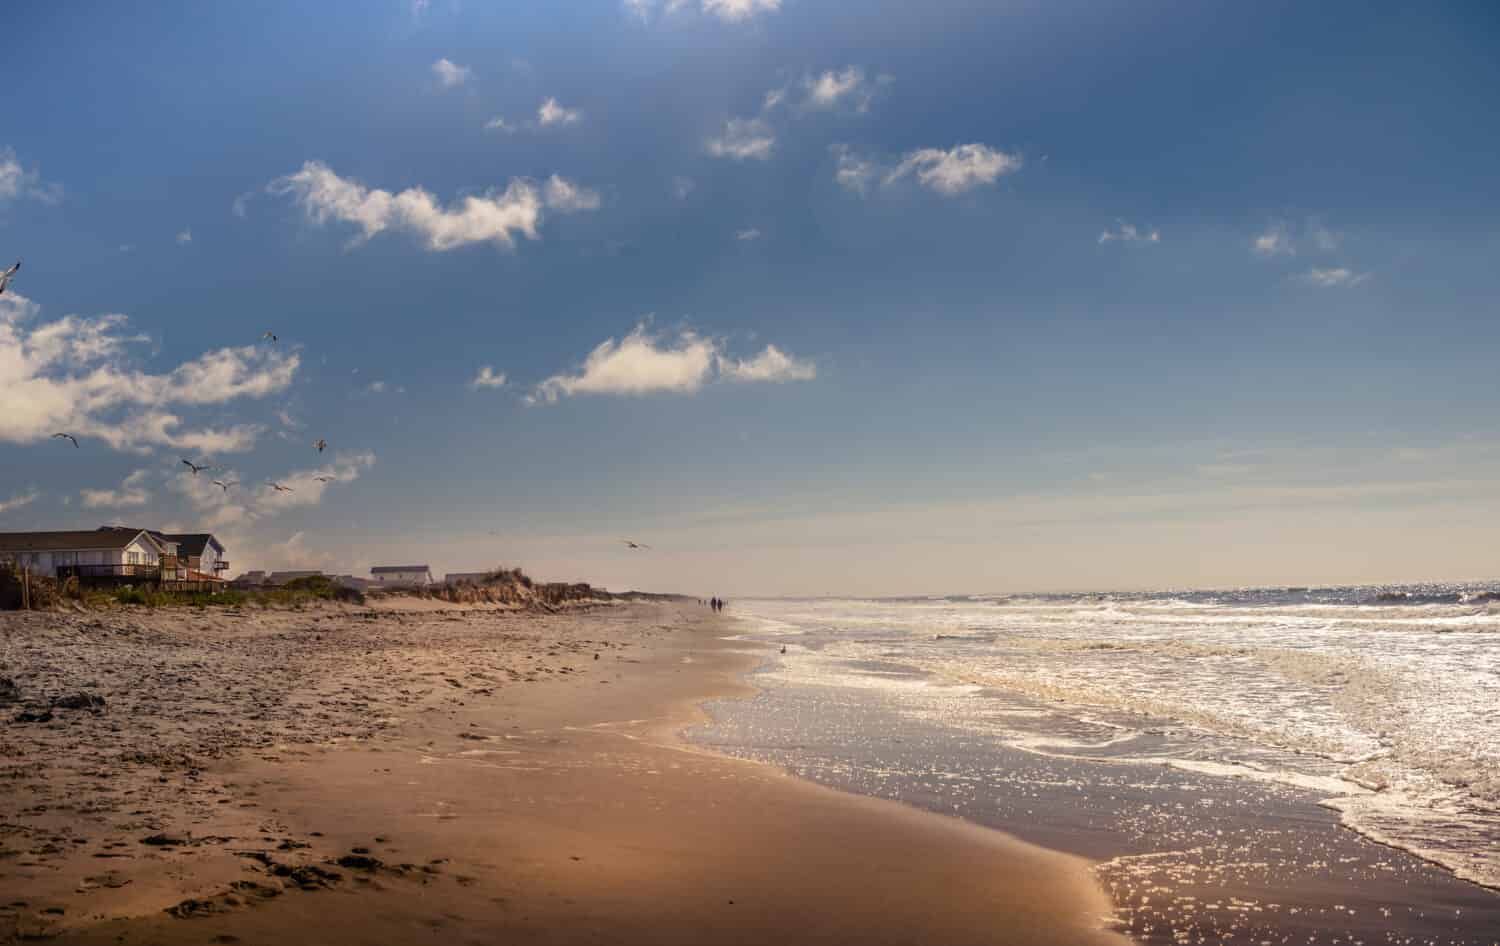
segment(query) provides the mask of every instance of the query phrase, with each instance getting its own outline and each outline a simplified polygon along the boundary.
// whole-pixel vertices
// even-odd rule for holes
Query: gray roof
[[[136,529],[107,529],[45,532],[0,533],[0,551],[61,551],[84,550],[118,550],[126,548],[146,530]]]
[[[212,543],[221,555],[225,549],[212,534],[208,533],[201,534],[165,534],[164,537],[168,542],[177,542],[179,554],[185,556],[202,555],[207,545]]]
[[[379,566],[371,568],[371,574],[405,572],[426,572],[430,570],[428,565],[406,565],[402,566]]]

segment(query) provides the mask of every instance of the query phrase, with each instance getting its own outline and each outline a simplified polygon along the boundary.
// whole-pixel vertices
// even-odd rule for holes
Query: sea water
[[[704,740],[798,767],[799,747],[818,728],[846,726],[845,742],[869,741],[868,725],[947,733],[928,754],[950,754],[954,740],[1019,752],[1054,763],[1042,778],[1089,782],[1091,772],[1170,769],[1187,775],[1283,788],[1335,811],[1346,829],[1413,854],[1476,884],[1500,888],[1500,600],[1485,587],[1409,586],[1397,588],[1256,589],[1218,592],[1049,595],[985,595],[873,600],[841,599],[741,601],[732,606],[748,643],[770,655],[755,679],[781,707],[782,718],[739,714],[723,712]],[[883,750],[906,758],[893,764],[843,763],[845,782],[898,778],[902,766],[921,766],[888,740]],[[952,795],[954,808],[999,772],[962,772],[948,764],[947,784],[929,794]],[[861,712],[844,716],[835,707],[857,705]],[[772,732],[784,724],[790,743]]]

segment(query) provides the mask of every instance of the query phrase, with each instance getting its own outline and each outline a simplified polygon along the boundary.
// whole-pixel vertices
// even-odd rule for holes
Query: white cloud
[[[480,389],[504,387],[507,383],[507,378],[504,372],[496,372],[491,365],[483,365],[477,375],[469,382],[469,387],[476,390]]]
[[[487,130],[493,130],[502,131],[508,133],[515,131],[515,126],[507,123],[506,119],[501,116],[496,116],[485,123],[483,127]]]
[[[1298,278],[1307,285],[1319,288],[1332,288],[1357,286],[1369,278],[1370,273],[1356,273],[1349,269],[1341,267],[1333,268],[1315,268],[1311,269]]]
[[[366,387],[366,390],[371,393],[384,393],[387,387],[386,382],[382,380],[378,380],[369,383]]]
[[[701,0],[701,8],[704,13],[716,16],[725,22],[737,22],[749,19],[760,13],[770,13],[778,11],[781,6],[781,0]]]
[[[627,14],[643,22],[649,22],[659,7],[667,15],[675,14],[694,6],[704,14],[714,16],[726,22],[739,22],[748,20],[761,13],[777,12],[783,0],[664,0],[622,0],[622,5]]]
[[[599,209],[600,197],[597,192],[581,187],[554,174],[547,181],[544,187],[544,198],[547,207],[565,213]]]
[[[1297,254],[1293,238],[1284,222],[1277,222],[1272,225],[1264,232],[1256,237],[1252,243],[1252,251],[1259,256],[1270,257],[1285,255],[1289,256]]]
[[[570,125],[581,121],[583,114],[580,109],[563,107],[555,97],[547,97],[538,108],[537,120],[541,126]]]
[[[1008,154],[983,144],[971,143],[956,146],[948,150],[929,148],[909,152],[885,180],[888,185],[910,174],[914,174],[921,185],[946,196],[954,196],[993,182],[1004,174],[1019,171],[1023,162],[1020,154]]]
[[[9,147],[0,148],[0,203],[20,199],[32,199],[47,203],[54,203],[61,198],[61,186],[54,184],[43,184],[38,169],[26,170],[21,164],[15,151]]]
[[[737,160],[755,159],[764,160],[769,158],[775,144],[775,135],[767,122],[760,118],[745,119],[735,118],[727,120],[723,133],[705,141],[705,149],[712,156]]]
[[[835,144],[830,148],[836,159],[835,181],[843,188],[859,193],[864,193],[879,171],[878,167],[871,161],[854,154],[846,144]]]
[[[168,489],[185,497],[201,515],[208,528],[220,528],[226,525],[251,523],[276,516],[290,509],[318,505],[332,486],[350,483],[375,464],[376,458],[373,452],[340,453],[330,461],[317,467],[291,471],[259,483],[247,480],[232,470],[219,470],[215,476],[195,475],[185,469],[168,482]],[[214,479],[233,484],[229,491],[213,484]],[[276,491],[271,482],[288,487],[290,492]]]
[[[580,371],[574,375],[561,374],[550,377],[539,385],[530,400],[554,402],[560,397],[581,394],[638,395],[661,392],[691,393],[699,389],[709,378],[717,351],[716,342],[684,330],[674,343],[664,343],[647,334],[646,326],[641,325],[618,343],[612,338],[600,344],[587,357]]]
[[[232,201],[231,209],[232,214],[237,217],[244,218],[247,214],[249,201],[253,198],[255,191],[248,191],[239,195]]]
[[[24,493],[13,495],[9,500],[0,500],[0,514],[26,506],[37,500],[41,495],[35,488]]]
[[[816,365],[810,361],[795,359],[769,344],[760,354],[749,360],[731,360],[721,356],[718,360],[718,367],[721,378],[735,382],[782,382],[800,380],[813,380],[816,376]]]
[[[473,72],[469,67],[456,64],[446,58],[441,58],[432,64],[431,69],[443,87],[449,88],[464,84],[473,77]]]
[[[190,229],[185,229],[176,234],[176,242],[180,245],[192,242],[193,237]]]
[[[671,191],[674,197],[678,200],[685,200],[696,188],[696,182],[692,179],[687,177],[679,176],[673,179]]]
[[[88,319],[72,315],[50,322],[32,324],[40,308],[22,296],[10,293],[0,298],[0,442],[27,443],[43,440],[60,431],[102,440],[114,449],[138,451],[153,446],[169,446],[211,452],[247,450],[264,430],[259,425],[243,424],[222,428],[182,429],[183,420],[172,407],[220,405],[242,398],[258,399],[289,387],[301,361],[296,353],[265,346],[246,346],[209,351],[164,373],[154,374],[133,368],[127,355],[130,345],[149,340],[146,336],[126,334],[127,317],[116,313]]]
[[[756,228],[753,227],[740,230],[736,234],[737,241],[753,241],[759,239],[762,235],[761,231]]]
[[[659,393],[695,393],[717,376],[728,381],[778,381],[808,379],[816,376],[813,363],[792,358],[771,345],[750,361],[727,358],[720,341],[683,329],[674,340],[654,336],[643,323],[620,341],[610,338],[591,351],[576,374],[557,374],[541,382],[527,399],[527,403],[554,403],[562,397],[583,394],[632,396]]]
[[[307,161],[298,172],[272,181],[266,188],[271,193],[292,196],[313,223],[323,225],[332,219],[356,225],[363,231],[356,244],[389,229],[407,230],[421,237],[430,251],[442,252],[476,242],[492,242],[507,249],[514,246],[516,234],[535,240],[543,217],[543,196],[533,182],[518,178],[511,180],[505,191],[466,196],[447,207],[439,205],[430,193],[417,186],[394,194],[385,190],[368,188],[354,179],[341,177],[320,161]],[[554,181],[574,187],[556,176],[548,184],[555,189]],[[561,209],[586,209],[576,206]]]
[[[847,101],[853,103],[856,109],[862,112],[868,109],[873,93],[862,68],[855,66],[849,66],[839,71],[830,70],[804,80],[806,95],[803,103],[805,107],[813,109],[831,109]]]
[[[83,489],[80,495],[85,508],[127,508],[143,506],[149,501],[151,494],[145,489],[145,480],[148,475],[148,470],[140,469],[129,474],[116,489]]]
[[[1098,243],[1103,244],[1114,242],[1118,242],[1130,245],[1148,245],[1160,243],[1160,234],[1158,230],[1142,230],[1123,220],[1119,220],[1115,229],[1106,229],[1099,234]]]

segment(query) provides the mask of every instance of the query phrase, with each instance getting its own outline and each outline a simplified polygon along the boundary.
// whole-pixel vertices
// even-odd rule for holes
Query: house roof
[[[202,533],[200,534],[165,534],[166,540],[178,543],[179,555],[187,556],[202,555],[206,547],[210,542],[221,555],[225,551],[222,545],[211,533]]]
[[[370,568],[372,574],[407,572],[426,572],[430,571],[429,566],[425,565],[405,565],[403,566],[379,566]]]
[[[84,550],[119,550],[127,547],[147,530],[122,528],[106,528],[95,530],[0,533],[0,551],[61,551]]]

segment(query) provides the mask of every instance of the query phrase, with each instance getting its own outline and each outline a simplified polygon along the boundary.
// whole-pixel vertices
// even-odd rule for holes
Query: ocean
[[[721,751],[766,761],[836,787],[900,800],[1001,828],[1024,838],[1093,858],[1118,910],[1108,921],[1144,942],[1262,942],[1297,933],[1299,942],[1332,942],[1353,930],[1367,942],[1495,943],[1500,935],[1500,881],[1500,596],[1487,586],[1423,586],[1056,595],[984,595],[889,599],[750,600],[731,603],[741,641],[766,660],[751,678],[760,691],[755,698],[712,705],[713,722],[690,736]]]

